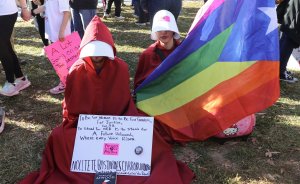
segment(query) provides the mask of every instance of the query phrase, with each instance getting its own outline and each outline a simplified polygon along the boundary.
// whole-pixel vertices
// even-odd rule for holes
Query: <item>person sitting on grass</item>
[[[172,13],[166,10],[160,10],[154,15],[152,30],[151,35],[151,39],[157,41],[151,45],[140,55],[139,60],[134,79],[134,89],[136,90],[143,81],[162,63],[164,59],[168,56],[179,46],[180,42],[179,40],[180,36],[176,21]],[[166,128],[160,123],[156,119],[155,127],[160,133],[168,142],[172,142],[172,139],[167,127]]]
[[[111,115],[126,116],[137,116],[139,115],[130,94],[128,65],[122,60],[116,56],[116,49],[111,34],[99,17],[95,16],[91,21],[87,28],[80,47],[80,59],[75,62],[71,68],[67,77],[65,95],[63,103],[63,120],[62,124],[53,130],[48,140],[43,156],[40,170],[27,176],[20,184],[32,184],[47,183],[52,184],[56,183],[61,184],[72,184],[70,183],[90,184],[94,182],[95,174],[87,173],[71,172],[70,169],[79,114]],[[118,184],[157,184],[161,183],[184,184],[190,184],[194,176],[193,172],[184,164],[176,160],[172,153],[171,147],[154,131],[153,136],[153,142],[151,172],[151,176],[117,176],[117,180]]]
[[[148,48],[143,51],[139,58],[139,60],[135,75],[134,82],[134,89],[136,89],[155,69],[162,63],[165,58],[169,55],[179,46],[180,42],[179,40],[180,36],[176,21],[172,13],[166,10],[160,10],[155,14],[151,34],[151,39],[155,41],[155,43],[151,44]]]

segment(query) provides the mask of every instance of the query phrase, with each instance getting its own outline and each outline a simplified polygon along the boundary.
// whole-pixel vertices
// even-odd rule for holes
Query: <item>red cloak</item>
[[[141,54],[139,58],[139,62],[137,67],[135,76],[134,81],[134,89],[138,89],[137,88],[154,70],[163,62],[161,54],[165,57],[169,56],[175,49],[179,46],[180,42],[179,40],[174,40],[174,46],[172,49],[168,50],[163,47],[159,44],[159,41],[157,41],[151,45]],[[156,119],[155,120],[155,130],[159,132],[159,133],[164,139],[166,141],[170,143],[174,142],[172,131],[170,131],[169,127],[160,122]],[[161,52],[160,54],[155,50],[159,49]],[[147,116],[147,114],[143,112],[139,112],[146,116]]]
[[[144,51],[142,53],[139,58],[139,62],[138,63],[134,80],[134,89],[136,89],[152,72],[161,64],[163,60],[162,59],[156,51],[155,51],[157,48],[161,50],[161,51],[165,58],[166,57],[172,53],[178,46],[180,44],[179,40],[174,40],[175,45],[174,46],[172,49],[168,50],[159,45],[159,41],[157,41],[151,45]]]
[[[54,129],[50,135],[45,149],[43,153],[41,166],[39,171],[30,174],[19,183],[24,184],[93,184],[95,174],[72,172],[70,170],[78,118],[79,114],[116,115],[139,115],[135,107],[130,94],[129,85],[129,74],[127,64],[117,57],[113,60],[105,59],[101,72],[97,74],[89,57],[76,61],[71,69],[67,78],[65,93],[65,98],[63,102],[63,120],[62,124]],[[184,164],[176,160],[172,153],[172,149],[160,136],[155,130],[153,136],[153,142],[151,170],[151,175],[147,177],[135,176],[117,176],[117,184],[190,184],[194,176],[193,172]],[[91,22],[101,20],[94,20],[95,18]]]

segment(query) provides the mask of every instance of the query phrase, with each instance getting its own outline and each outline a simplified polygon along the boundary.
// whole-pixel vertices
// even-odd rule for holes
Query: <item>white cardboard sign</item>
[[[113,116],[89,115],[81,114],[79,117],[71,166],[71,171],[75,172],[94,173],[104,171],[115,171],[119,175],[149,176],[151,169],[152,140],[153,136],[153,117],[131,116]]]

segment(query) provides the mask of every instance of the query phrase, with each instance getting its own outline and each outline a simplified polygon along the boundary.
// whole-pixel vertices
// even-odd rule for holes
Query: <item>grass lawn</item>
[[[300,82],[293,84],[281,83],[281,97],[273,106],[257,114],[257,124],[252,135],[245,139],[234,139],[221,144],[211,139],[206,141],[189,143],[183,146],[175,145],[174,152],[178,159],[188,164],[197,176],[193,183],[234,183],[238,184],[247,183],[267,184],[272,183],[300,183]],[[33,25],[29,22],[18,21],[16,25],[15,48],[20,59],[27,63],[21,66],[32,82],[32,86],[25,90],[19,95],[12,98],[0,96],[0,106],[6,109],[6,126],[4,131],[0,136],[0,184],[10,184],[15,183],[31,172],[39,168],[43,149],[48,136],[53,128],[62,122],[62,113],[61,102],[64,95],[52,95],[47,91],[58,83],[58,78],[48,60],[40,55],[42,44],[38,34]],[[112,19],[104,20],[105,24],[109,27],[114,37],[119,57],[125,60],[130,65],[131,80],[134,75],[139,53],[152,43],[150,39],[150,27],[140,27],[133,24],[136,20],[132,15],[133,11],[130,6],[125,6],[122,15],[126,17],[126,21],[116,22]],[[198,9],[202,6],[202,1],[189,1],[184,3],[184,7],[178,21],[179,28],[184,38]],[[1,85],[5,81],[3,69],[0,65],[0,77]],[[296,71],[295,75],[300,79],[300,73]],[[103,15],[101,9],[99,15]]]

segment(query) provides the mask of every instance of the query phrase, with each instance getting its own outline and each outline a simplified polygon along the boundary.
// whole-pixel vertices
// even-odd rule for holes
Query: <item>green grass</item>
[[[273,106],[257,114],[257,124],[253,133],[247,140],[234,139],[221,144],[211,139],[201,142],[192,142],[183,146],[175,145],[174,152],[178,159],[188,164],[198,177],[192,182],[196,184],[200,183],[251,184],[287,183],[299,183],[300,179],[300,82],[293,84],[281,83],[281,97]],[[19,21],[16,25],[15,47],[20,59],[27,62],[22,68],[32,82],[32,86],[25,90],[19,95],[11,98],[0,96],[0,106],[4,107],[7,113],[5,130],[0,136],[0,184],[10,184],[15,183],[31,172],[38,169],[40,165],[41,157],[47,138],[52,129],[62,121],[62,114],[61,101],[64,95],[50,95],[48,90],[58,83],[58,78],[49,62],[46,58],[39,56],[42,46],[38,33],[30,22]],[[110,29],[114,37],[119,57],[126,61],[130,67],[131,79],[134,75],[139,54],[152,42],[150,38],[150,27],[139,27],[134,24],[135,20],[132,15],[132,9],[128,6],[123,9],[123,14],[127,19],[123,22],[116,22],[110,19],[104,21]],[[184,2],[184,7],[178,21],[180,31],[185,36],[202,1]],[[5,80],[2,67],[0,78],[1,83]],[[295,72],[296,76],[300,77],[300,72]]]

